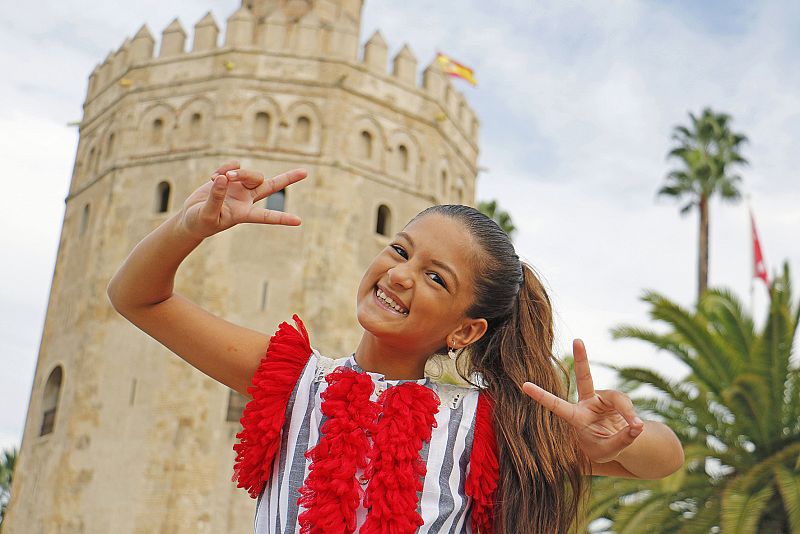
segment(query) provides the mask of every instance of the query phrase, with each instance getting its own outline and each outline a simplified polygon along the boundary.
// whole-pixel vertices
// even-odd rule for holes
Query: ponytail
[[[507,320],[485,336],[486,341],[475,346],[470,353],[472,372],[479,372],[494,402],[494,422],[498,445],[500,481],[498,485],[495,532],[567,533],[577,518],[587,483],[583,473],[588,471],[588,461],[578,447],[575,429],[528,397],[521,389],[524,381],[530,381],[562,398],[566,398],[565,376],[567,372],[552,352],[554,337],[551,303],[543,286],[529,265],[522,263],[523,279],[513,310]]]
[[[562,398],[566,398],[568,375],[562,364],[553,354],[554,331],[552,309],[547,292],[531,267],[519,259],[509,238],[495,222],[473,208],[459,205],[437,205],[424,210],[416,218],[433,213],[453,218],[463,223],[482,253],[475,256],[475,301],[467,311],[469,317],[487,319],[488,331],[468,348],[468,358],[459,365],[459,374],[468,381],[477,374],[494,403],[493,420],[498,449],[499,471],[494,532],[522,532],[540,534],[565,534],[576,524],[587,490],[585,473],[589,472],[590,462],[579,448],[576,431],[569,424],[535,402],[522,391],[523,382],[529,381]]]

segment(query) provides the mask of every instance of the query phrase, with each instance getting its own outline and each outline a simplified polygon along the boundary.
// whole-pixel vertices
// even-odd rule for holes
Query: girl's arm
[[[657,479],[665,477],[678,470],[684,464],[684,456],[682,447],[680,442],[672,430],[660,422],[645,420],[642,432],[626,447],[619,454],[615,460],[603,463],[592,462],[591,475],[619,476],[628,478],[649,479]]]
[[[109,282],[107,293],[113,307],[128,320],[192,365],[212,378],[245,395],[251,379],[266,351],[270,339],[266,334],[236,325],[218,317],[173,291],[175,275],[180,264],[205,238],[242,222],[269,224],[297,225],[301,222],[297,216],[254,207],[254,203],[306,176],[303,170],[293,171],[265,181],[262,174],[239,169],[238,162],[218,168],[213,179],[196,190],[185,202],[182,210],[168,219],[137,244]]]
[[[584,345],[581,340],[574,340],[573,347],[575,371],[579,399],[577,404],[572,404],[530,382],[523,384],[523,391],[542,406],[568,422],[577,430],[580,446],[591,462],[591,473],[585,474],[618,476],[645,479],[662,478],[676,471],[683,465],[684,459],[682,445],[670,428],[661,423],[641,420],[637,415],[629,397],[621,392],[612,390],[595,390]]]

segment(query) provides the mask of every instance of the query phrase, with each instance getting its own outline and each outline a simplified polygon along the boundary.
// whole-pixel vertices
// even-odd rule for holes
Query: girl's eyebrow
[[[432,259],[431,263],[444,270],[452,277],[457,287],[459,287],[460,283],[458,278],[454,270],[446,264],[436,259]],[[412,247],[414,247],[414,243],[411,237],[405,232],[402,231],[397,234],[398,237],[402,237],[410,243]]]

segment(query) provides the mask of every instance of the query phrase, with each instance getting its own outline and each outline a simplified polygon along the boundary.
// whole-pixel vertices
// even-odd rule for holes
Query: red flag
[[[768,277],[758,235],[756,229],[754,218],[751,209],[750,213],[751,223],[751,229],[753,245],[753,277],[762,279],[767,286],[769,286]]]

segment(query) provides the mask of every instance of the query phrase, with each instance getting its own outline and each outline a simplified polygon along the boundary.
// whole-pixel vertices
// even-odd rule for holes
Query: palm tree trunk
[[[709,225],[708,202],[708,197],[702,195],[699,204],[700,217],[699,240],[698,263],[698,303],[700,297],[707,288],[708,284],[709,238]]]

